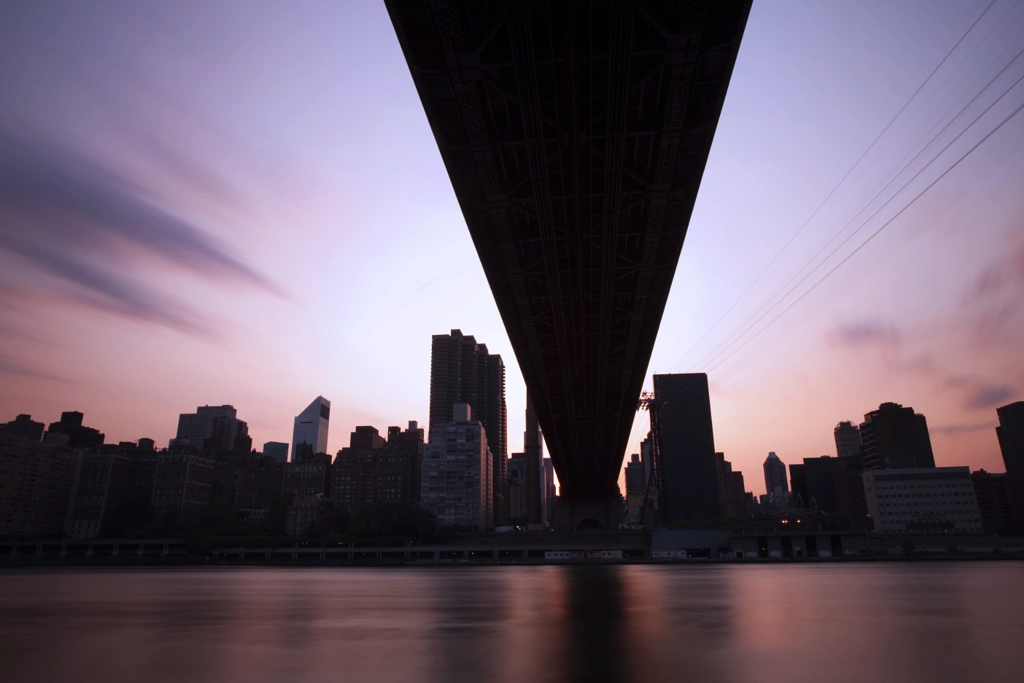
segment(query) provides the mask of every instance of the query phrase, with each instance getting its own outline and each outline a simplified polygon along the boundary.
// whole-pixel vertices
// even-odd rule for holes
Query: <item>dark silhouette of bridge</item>
[[[609,508],[648,365],[749,12],[751,0],[598,0],[588,1],[386,0],[394,27],[531,396],[560,481],[562,497],[578,508],[565,523],[575,526],[586,516],[602,526],[611,523]]]

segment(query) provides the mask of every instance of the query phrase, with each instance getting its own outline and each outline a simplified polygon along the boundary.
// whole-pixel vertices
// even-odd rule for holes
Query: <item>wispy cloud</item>
[[[929,424],[929,431],[934,434],[942,434],[949,435],[974,433],[981,431],[994,430],[995,425],[992,421],[979,423],[955,424],[935,426]]]
[[[195,225],[159,207],[152,198],[97,160],[43,141],[42,135],[0,129],[0,252],[6,252],[37,270],[71,286],[73,300],[125,316],[155,322],[193,333],[210,333],[209,324],[191,306],[162,294],[127,273],[141,260],[148,259],[209,279],[234,282],[280,296],[283,292],[275,283],[230,253]],[[174,160],[175,172],[188,174],[199,183],[210,181],[201,164],[164,150],[156,161]]]
[[[1024,245],[1020,245],[1016,249],[1004,254],[979,272],[972,283],[970,293],[976,297],[984,297],[1001,292],[1009,288],[1024,287]]]
[[[852,348],[860,348],[870,346],[880,346],[890,348],[898,347],[901,342],[901,335],[894,326],[871,321],[859,321],[841,325],[832,331],[830,337],[833,342],[841,346]]]
[[[57,382],[66,382],[62,379],[38,370],[30,366],[0,354],[0,375],[17,375],[31,378]]]
[[[946,370],[927,353],[910,354],[903,347],[903,334],[893,326],[870,321],[861,321],[841,325],[829,333],[830,340],[838,346],[862,352],[874,353],[881,357],[882,366],[890,373],[901,373],[917,376],[957,396],[963,409],[980,411],[991,409],[1009,402],[1022,391],[1021,377],[1004,377],[998,382],[985,377],[964,373],[953,374]]]
[[[976,410],[989,409],[1008,403],[1018,392],[1018,388],[1012,384],[1004,383],[993,383],[976,377],[956,376],[947,377],[946,385],[961,392],[963,404],[965,408]]]

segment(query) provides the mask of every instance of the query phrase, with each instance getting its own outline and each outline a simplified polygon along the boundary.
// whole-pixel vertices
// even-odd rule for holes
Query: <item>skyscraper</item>
[[[838,422],[834,430],[834,436],[838,457],[855,457],[861,455],[861,437],[860,430],[858,426],[849,421]]]
[[[788,492],[789,488],[787,483],[786,468],[784,464],[775,452],[770,452],[763,465],[765,485],[767,494],[771,497],[774,494],[780,493],[784,494]]]
[[[1020,401],[997,408],[999,425],[996,429],[998,439],[1005,468],[1010,480],[1014,502],[1014,508],[1017,519],[1016,523],[1024,525],[1024,401]]]
[[[240,444],[244,444],[248,434],[247,423],[237,419],[236,409],[230,405],[198,407],[194,414],[180,414],[175,441],[180,445],[185,443],[198,451],[209,453],[232,451]]]
[[[319,395],[315,400],[304,409],[294,420],[292,447],[292,460],[294,461],[299,450],[299,444],[306,444],[312,449],[313,453],[327,453],[329,420],[330,416],[330,401]]]
[[[528,523],[526,512],[527,507],[525,486],[526,482],[526,458],[524,453],[513,453],[508,460],[507,467],[506,493],[505,502],[508,507],[508,513],[507,522],[512,525],[523,525]]]
[[[925,417],[914,412],[913,408],[894,403],[888,402],[880,405],[878,410],[865,414],[865,421],[860,426],[860,432],[865,471],[896,466],[921,468],[936,467]]]
[[[793,464],[789,465],[791,484],[791,491],[793,498],[793,505],[798,509],[809,509],[811,505],[805,468],[805,464]]]
[[[524,489],[525,499],[525,515],[527,524],[543,524],[543,485],[541,431],[534,408],[528,393],[525,420],[524,447],[525,469]]]
[[[492,508],[495,522],[500,525],[505,522],[506,506],[504,500],[507,466],[507,412],[505,398],[505,368],[500,355],[489,353],[485,344],[478,344],[473,336],[466,336],[456,328],[447,335],[432,336],[429,426],[431,435],[436,426],[449,424],[453,408],[458,403],[470,404],[474,418],[479,421],[487,433],[487,442],[494,460],[491,467],[493,474]]]
[[[659,452],[663,495],[659,499],[659,511],[663,521],[668,524],[679,518],[715,518],[721,516],[711,410],[707,375],[702,373],[656,375],[652,378],[660,419]]]

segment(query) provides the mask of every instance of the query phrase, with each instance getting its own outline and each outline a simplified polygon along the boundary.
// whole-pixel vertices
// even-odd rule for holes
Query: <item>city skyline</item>
[[[0,371],[7,390],[0,399],[0,420],[26,413],[47,424],[67,410],[81,410],[113,442],[147,436],[163,444],[175,434],[175,416],[198,405],[232,405],[247,422],[254,442],[289,441],[292,417],[316,393],[333,398],[336,425],[326,452],[337,452],[355,425],[427,423],[429,360],[425,337],[454,328],[470,330],[507,361],[510,435],[523,433],[524,386],[383,7],[339,8],[330,13],[254,11],[244,25],[228,4],[209,9],[206,28],[187,26],[188,9],[123,9],[116,22],[87,18],[94,32],[80,32],[73,6],[58,20],[24,8],[0,30],[0,54],[23,57],[0,60],[4,108],[18,117],[0,121],[0,148],[25,162],[17,169],[0,160],[0,208],[5,218],[21,215],[7,188],[14,172],[36,169],[33,188],[68,221],[0,234],[0,311]],[[1023,337],[1020,200],[1013,197],[1014,179],[1024,176],[1021,122],[1016,119],[758,341],[709,374],[716,446],[740,471],[755,473],[769,450],[788,463],[835,452],[832,427],[893,400],[928,416],[936,464],[1002,471],[994,408],[1024,397],[1024,376],[1014,352]],[[754,6],[648,375],[711,369],[698,362],[752,311],[732,304],[982,10],[984,2],[893,7],[804,8],[798,13],[786,4]],[[153,218],[152,234],[98,231],[93,249],[71,230],[90,220],[66,202],[68,187],[84,187],[128,216]],[[864,64],[850,63],[851,45],[869,38],[879,47]],[[49,55],[28,43],[45,34],[71,38]],[[641,415],[623,457],[638,452],[647,419]],[[992,14],[1020,27],[1020,12],[998,3]],[[782,267],[761,283],[766,293],[791,273]],[[67,75],[39,84],[52,64],[69,66]],[[821,239],[834,226],[825,220],[802,236]],[[192,58],[174,50],[183,38],[198,46]],[[797,266],[816,244],[783,257]],[[97,92],[83,93],[74,80],[100,82]],[[59,245],[50,261],[40,260],[40,245]],[[711,328],[712,333],[690,358],[677,362]],[[74,128],[60,113],[71,108],[81,117]],[[291,78],[301,67],[323,62],[302,79]],[[138,128],[120,126],[121,117],[136,118]],[[268,106],[273,101],[306,103],[298,107]],[[103,169],[134,182],[112,180]],[[286,40],[273,24],[293,32]],[[756,475],[747,486],[760,493]]]

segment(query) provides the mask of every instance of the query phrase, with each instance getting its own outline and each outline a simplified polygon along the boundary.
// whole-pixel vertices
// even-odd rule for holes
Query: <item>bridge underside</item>
[[[637,403],[750,8],[750,0],[548,1],[386,0],[390,15],[535,407],[562,489],[569,500],[600,500],[614,493]]]

